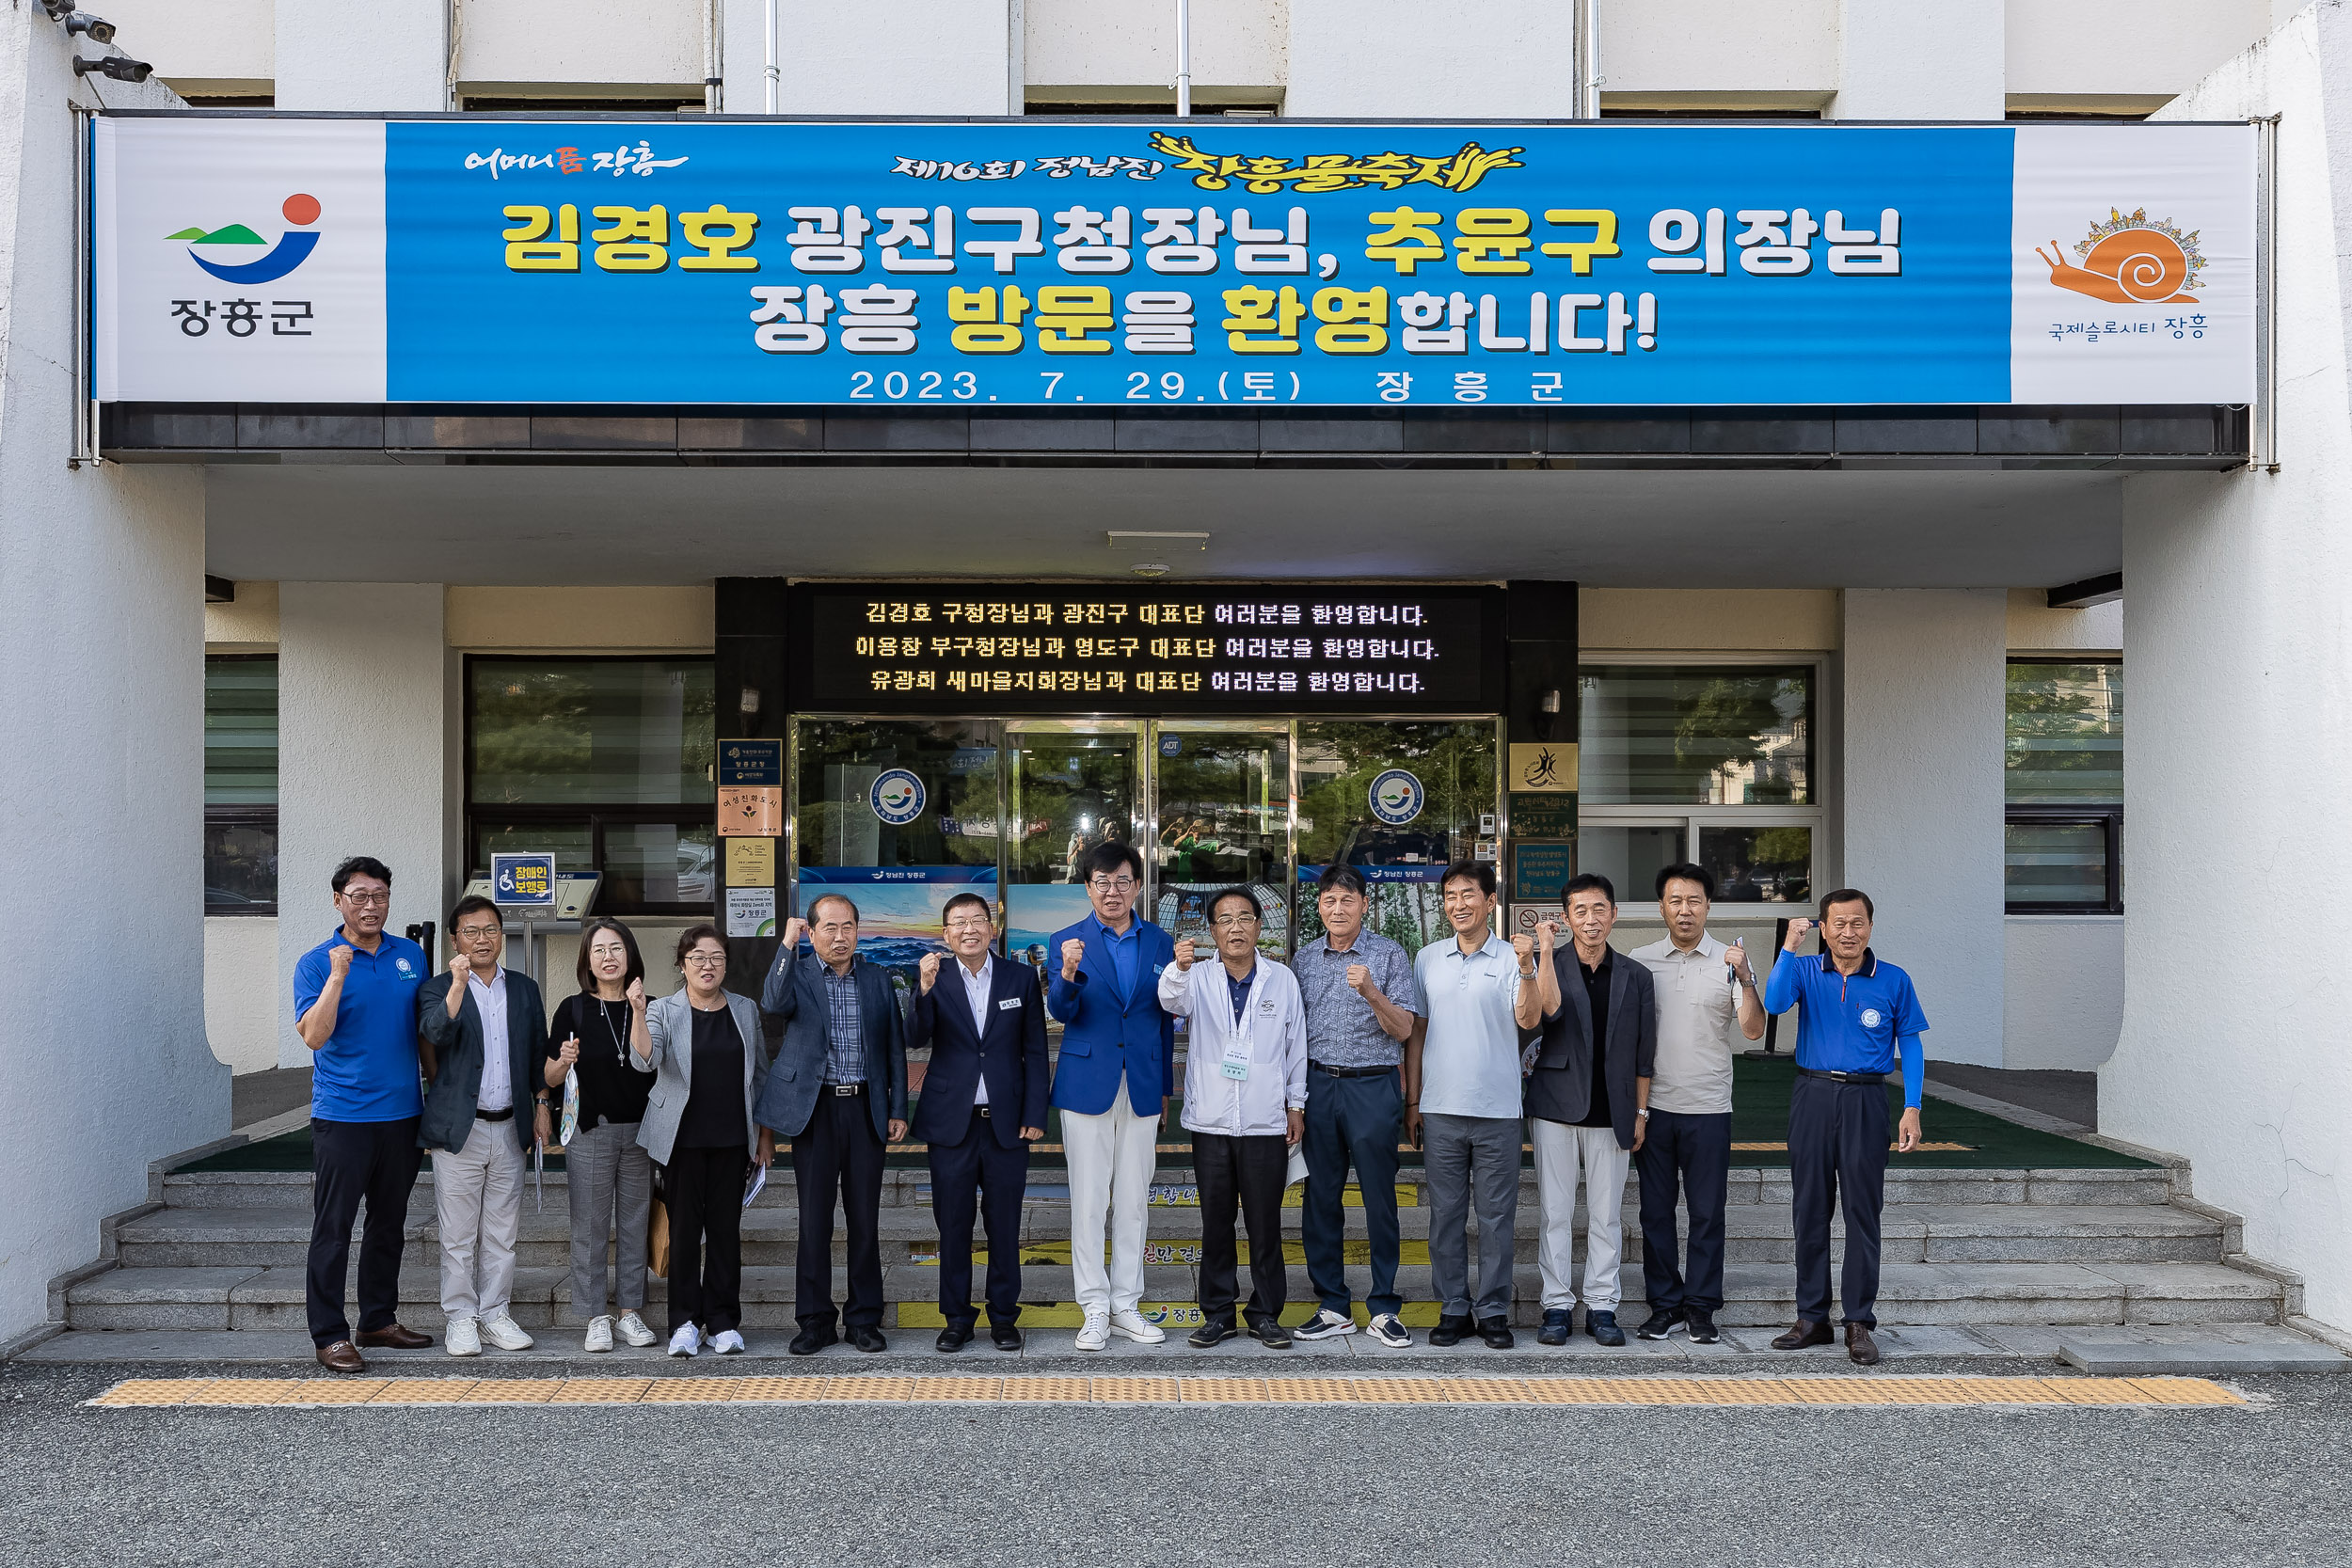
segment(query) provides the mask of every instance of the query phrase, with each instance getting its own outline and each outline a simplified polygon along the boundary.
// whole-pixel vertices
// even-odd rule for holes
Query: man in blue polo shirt
[[[1788,1140],[1793,1196],[1798,1322],[1772,1346],[1790,1350],[1835,1342],[1829,1323],[1829,1222],[1841,1187],[1847,1237],[1841,1286],[1847,1350],[1853,1362],[1869,1367],[1881,1358],[1871,1335],[1880,1270],[1883,1178],[1889,1151],[1884,1082],[1899,1055],[1905,1105],[1899,1127],[1899,1150],[1908,1152],[1920,1143],[1924,1057],[1919,1037],[1928,1027],[1906,972],[1877,958],[1868,946],[1875,907],[1859,889],[1839,889],[1823,898],[1820,923],[1827,951],[1812,958],[1796,956],[1814,922],[1791,920],[1782,959],[1772,968],[1764,991],[1764,1009],[1774,1014],[1801,1005]]]
[[[342,927],[298,960],[293,982],[297,1032],[313,1055],[313,1226],[307,1268],[308,1319],[321,1366],[352,1374],[367,1370],[358,1346],[420,1349],[434,1341],[397,1322],[399,1277],[407,1206],[421,1161],[418,992],[433,964],[419,944],[385,932],[391,873],[380,861],[361,855],[342,862],[330,879]],[[346,1268],[353,1226],[363,1196],[369,1210],[357,1278],[361,1315],[356,1345],[345,1312]]]

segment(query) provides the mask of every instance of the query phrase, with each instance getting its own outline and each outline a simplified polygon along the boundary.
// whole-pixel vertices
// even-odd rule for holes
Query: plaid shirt
[[[1360,962],[1370,970],[1372,982],[1391,1003],[1415,1015],[1426,1016],[1427,1008],[1417,984],[1411,957],[1394,941],[1364,929],[1346,952],[1332,953],[1327,935],[1299,948],[1290,965],[1299,984],[1305,1011],[1310,1061],[1333,1068],[1394,1067],[1402,1061],[1403,1044],[1383,1032],[1370,1004],[1345,983],[1348,966]]]
[[[858,966],[854,958],[847,974],[819,962],[829,1007],[828,1053],[824,1079],[829,1084],[864,1084],[867,1076],[863,1042],[862,1013],[857,974]]]

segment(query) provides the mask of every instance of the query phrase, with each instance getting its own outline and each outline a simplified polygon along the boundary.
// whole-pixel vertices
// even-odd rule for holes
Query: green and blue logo
[[[884,823],[896,827],[912,823],[921,815],[927,795],[920,780],[911,770],[893,768],[883,772],[875,780],[869,791],[869,805],[875,816]]]
[[[285,199],[280,211],[289,226],[274,245],[241,222],[209,230],[192,226],[165,238],[186,243],[190,257],[210,275],[232,284],[264,284],[287,276],[308,259],[318,244],[321,235],[309,226],[316,223],[322,212],[320,201],[308,194],[295,193]]]
[[[1412,772],[1400,768],[1392,768],[1382,772],[1374,779],[1368,791],[1371,809],[1377,819],[1389,826],[1404,826],[1418,818],[1425,804],[1425,790],[1421,781]]]

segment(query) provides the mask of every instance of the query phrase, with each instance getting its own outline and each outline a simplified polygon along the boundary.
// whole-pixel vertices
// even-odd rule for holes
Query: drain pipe
[[[723,111],[723,58],[724,0],[707,0],[705,93],[705,110],[707,114],[718,114]]]
[[[1573,107],[1574,118],[1581,119],[1597,119],[1600,118],[1599,90],[1602,79],[1598,72],[1597,40],[1598,0],[1579,0],[1573,45],[1574,53],[1575,94]]]
[[[777,0],[765,0],[764,9],[765,55],[765,114],[773,115],[779,111],[780,71],[777,50]]]
[[[1189,30],[1190,0],[1176,0],[1176,52],[1177,63],[1175,113],[1180,119],[1191,116],[1191,58]]]

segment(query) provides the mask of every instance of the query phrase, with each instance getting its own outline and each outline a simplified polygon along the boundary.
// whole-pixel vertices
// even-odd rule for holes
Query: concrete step
[[[1883,1256],[1887,1262],[2219,1261],[2222,1242],[2218,1223],[2182,1209],[2138,1205],[1910,1205],[1889,1208],[1882,1222]],[[307,1258],[310,1215],[289,1205],[166,1209],[123,1224],[116,1233],[123,1267],[297,1266]],[[1794,1259],[1788,1207],[1741,1203],[1726,1212],[1727,1254],[1731,1262],[1787,1263]],[[560,1195],[542,1212],[526,1196],[517,1256],[521,1267],[569,1267],[569,1222]],[[923,1263],[935,1259],[939,1232],[926,1207],[898,1206],[882,1210],[879,1227],[886,1264]],[[789,1264],[797,1254],[798,1216],[794,1210],[760,1205],[742,1217],[746,1264]],[[1153,1210],[1148,1234],[1175,1262],[1197,1263],[1201,1217],[1198,1207],[1172,1206]],[[1023,1243],[1068,1261],[1068,1205],[1035,1200],[1025,1207]],[[406,1261],[437,1264],[437,1227],[429,1202],[417,1202],[405,1216]],[[1406,1207],[1398,1214],[1408,1255],[1424,1261],[1430,1210]],[[1515,1250],[1521,1262],[1538,1257],[1538,1211],[1530,1205],[1519,1212]],[[1625,1218],[1625,1253],[1630,1263],[1643,1256],[1638,1219],[1630,1209]],[[1348,1236],[1360,1244],[1366,1234],[1362,1209],[1343,1210]],[[1284,1227],[1294,1259],[1304,1259],[1294,1210]],[[846,1225],[837,1209],[834,1257],[847,1259]],[[1576,1223],[1580,1255],[1585,1219],[1580,1210]]]
[[[2281,1308],[2280,1289],[2269,1280],[2208,1262],[2040,1263],[1889,1263],[1883,1270],[1878,1316],[1892,1324],[2039,1323],[2057,1325],[2277,1323]],[[284,1330],[304,1326],[304,1274],[298,1265],[118,1268],[75,1285],[68,1293],[68,1323],[75,1329],[142,1331],[224,1329]],[[1784,1265],[1740,1263],[1727,1267],[1724,1324],[1749,1326],[1785,1323],[1794,1315],[1793,1276]],[[518,1322],[534,1330],[568,1317],[569,1272],[551,1268],[518,1269],[512,1309]],[[745,1269],[743,1295],[748,1326],[782,1329],[793,1321],[794,1277],[788,1266],[750,1266]],[[885,1270],[886,1322],[911,1325],[938,1323],[935,1269],[901,1264]],[[1024,1300],[1040,1304],[1041,1323],[1074,1312],[1067,1265],[1033,1265],[1024,1269]],[[441,1324],[437,1270],[410,1265],[401,1278],[402,1317],[412,1326],[433,1330]],[[1195,1269],[1162,1263],[1146,1269],[1146,1299],[1181,1315],[1197,1299]],[[1398,1286],[1408,1300],[1407,1322],[1435,1315],[1426,1264],[1402,1267]],[[1522,1263],[1515,1272],[1515,1319],[1531,1323],[1540,1319],[1542,1291],[1538,1269]],[[1621,1316],[1636,1322],[1645,1310],[1639,1268],[1626,1269]],[[1303,1265],[1284,1271],[1293,1305],[1311,1301]],[[1360,1294],[1368,1286],[1368,1269],[1350,1266],[1350,1287]],[[667,1299],[659,1279],[648,1284],[653,1303]]]

